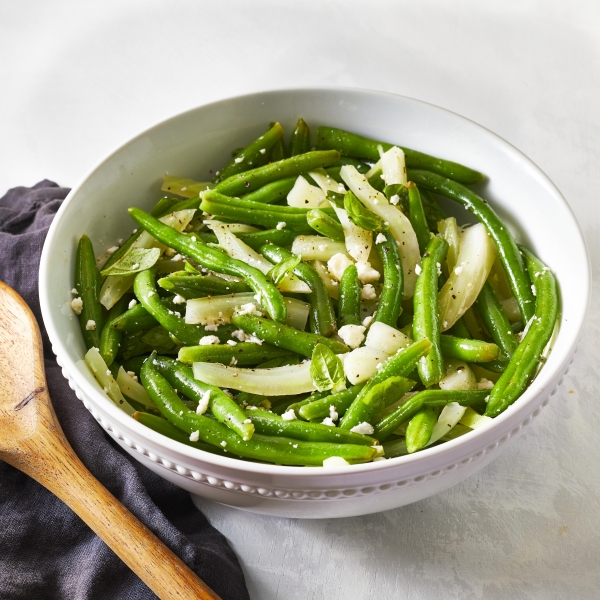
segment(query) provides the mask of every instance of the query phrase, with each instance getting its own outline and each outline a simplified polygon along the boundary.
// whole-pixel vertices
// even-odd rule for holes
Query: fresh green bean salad
[[[130,237],[97,256],[86,234],[79,241],[72,301],[88,350],[84,360],[108,396],[131,417],[159,433],[204,451],[237,458],[284,465],[334,466],[384,460],[451,440],[485,424],[508,408],[524,392],[545,359],[558,319],[557,285],[551,271],[527,249],[519,246],[489,203],[469,188],[485,176],[460,164],[330,127],[319,127],[314,147],[307,124],[300,118],[286,146],[282,125],[274,122],[260,138],[232,152],[232,159],[207,183],[167,174],[161,187],[165,194],[150,212],[130,207],[129,214],[137,226]],[[462,226],[443,212],[436,198],[441,195],[461,204],[477,218],[476,224]]]

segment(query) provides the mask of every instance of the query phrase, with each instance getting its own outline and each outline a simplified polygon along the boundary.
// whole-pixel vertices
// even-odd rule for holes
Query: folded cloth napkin
[[[15,289],[32,309],[42,332],[47,380],[54,407],[67,438],[82,461],[95,476],[218,594],[225,600],[249,599],[239,562],[223,535],[214,529],[192,503],[188,493],[167,482],[132,459],[107,436],[69,387],[55,360],[42,322],[38,296],[38,268],[43,243],[52,219],[69,190],[43,180],[32,188],[19,187],[11,190],[0,201],[0,279]],[[70,509],[39,484],[0,460],[0,599],[5,600],[142,600],[156,597]]]

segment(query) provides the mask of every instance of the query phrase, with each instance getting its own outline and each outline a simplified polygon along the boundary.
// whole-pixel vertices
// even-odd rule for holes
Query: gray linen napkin
[[[239,563],[223,535],[216,531],[193,505],[187,493],[162,479],[132,459],[107,436],[69,387],[54,359],[41,317],[38,295],[38,272],[40,256],[45,237],[52,219],[69,190],[43,180],[32,188],[19,187],[11,190],[0,200],[0,279],[15,289],[27,302],[40,324],[44,345],[46,375],[54,407],[67,438],[82,461],[96,477],[214,590],[225,600],[245,600],[249,598]],[[7,600],[143,600],[157,598],[72,511],[40,485],[0,460],[0,599]]]

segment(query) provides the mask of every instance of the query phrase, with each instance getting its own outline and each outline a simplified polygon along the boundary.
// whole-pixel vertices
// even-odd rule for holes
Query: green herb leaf
[[[398,202],[396,206],[401,209],[404,214],[408,216],[409,211],[408,188],[402,184],[392,184],[384,188],[383,192],[387,199],[391,201],[392,198],[397,195],[399,198]]]
[[[276,286],[301,263],[302,257],[299,255],[293,255],[293,256],[279,263],[268,271],[267,276]]]
[[[344,194],[332,191],[333,190],[328,190],[326,194],[326,198],[334,205],[339,208],[344,208]]]
[[[313,350],[310,370],[310,374],[315,387],[320,391],[331,390],[335,393],[346,389],[346,381],[344,373],[342,361],[332,350],[323,344],[318,343]]]
[[[344,209],[347,211],[349,219],[357,226],[368,231],[378,230],[383,228],[384,222],[382,219],[373,213],[360,202],[353,193],[349,191],[344,195]]]
[[[160,257],[161,253],[161,249],[155,248],[148,249],[142,248],[131,248],[127,253],[108,268],[100,272],[104,276],[110,275],[115,276],[123,276],[132,275],[144,270],[148,269],[154,266]]]
[[[401,376],[392,376],[380,383],[373,385],[367,391],[367,393],[363,396],[362,401],[377,411],[387,407],[401,398],[405,394],[414,388],[417,382]]]

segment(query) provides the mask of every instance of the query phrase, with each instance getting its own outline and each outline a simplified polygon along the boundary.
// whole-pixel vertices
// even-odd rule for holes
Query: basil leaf
[[[333,190],[328,190],[326,194],[326,198],[334,205],[339,208],[344,208],[344,194],[332,191]]]
[[[149,249],[141,248],[131,248],[127,253],[108,268],[100,272],[104,276],[108,275],[117,276],[121,276],[132,275],[144,270],[148,269],[154,266],[160,257],[162,251],[158,248],[153,248]]]
[[[404,214],[408,216],[409,211],[408,188],[402,184],[392,184],[384,188],[383,192],[389,201],[400,208]],[[392,198],[397,195],[398,197],[398,202],[392,201]]]
[[[276,285],[277,285],[300,264],[302,259],[300,255],[293,255],[293,256],[277,264],[267,272],[267,277]]]
[[[332,350],[323,344],[318,343],[313,350],[310,370],[310,374],[313,382],[318,391],[332,390],[333,393],[346,389],[346,381],[342,361]]]
[[[392,404],[398,400],[405,394],[414,388],[416,382],[401,376],[393,376],[379,383],[371,386],[362,399],[363,402],[377,411],[381,410]]]
[[[353,193],[349,191],[344,195],[344,208],[347,212],[349,219],[357,226],[368,231],[378,230],[383,228],[384,222],[381,218],[373,213],[360,202]]]

